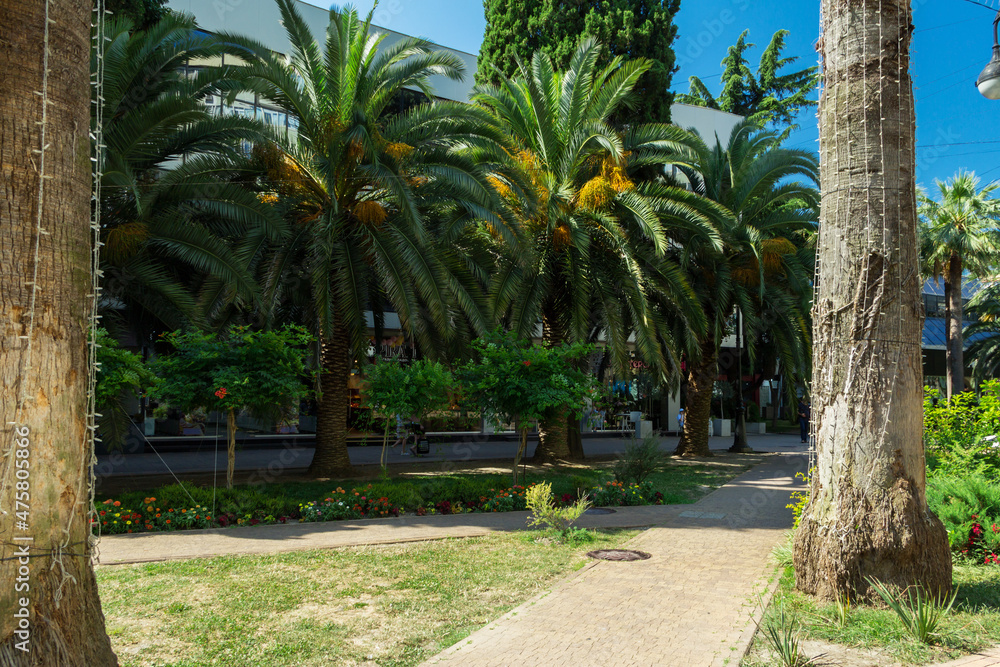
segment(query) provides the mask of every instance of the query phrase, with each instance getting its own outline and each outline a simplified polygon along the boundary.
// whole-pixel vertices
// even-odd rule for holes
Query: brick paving
[[[941,664],[937,667],[996,667],[1000,666],[1000,646],[992,649],[987,650],[950,662]]]
[[[656,665],[684,667],[737,665],[750,644],[760,611],[758,599],[768,600],[778,581],[770,554],[792,524],[792,514],[785,506],[795,482],[794,473],[806,470],[804,456],[781,456],[769,460],[632,540],[628,547],[651,553],[652,559],[632,562],[595,562],[548,592],[528,602],[426,662],[425,665],[498,666]]]

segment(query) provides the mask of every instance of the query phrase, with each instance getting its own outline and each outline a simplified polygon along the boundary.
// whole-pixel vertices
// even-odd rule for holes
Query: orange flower
[[[121,505],[120,501],[114,501],[113,504],[113,506],[118,507],[122,506]]]

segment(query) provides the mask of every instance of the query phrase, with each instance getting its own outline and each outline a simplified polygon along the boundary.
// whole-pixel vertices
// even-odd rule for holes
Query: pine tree
[[[679,7],[679,0],[484,0],[487,25],[478,62],[477,83],[498,84],[503,76],[514,76],[518,70],[517,59],[529,64],[535,51],[541,50],[551,57],[557,70],[565,70],[582,37],[591,36],[604,44],[607,50],[599,63],[600,68],[607,66],[613,57],[633,58],[644,57],[653,63],[636,88],[633,109],[622,109],[615,119],[624,122],[668,122],[674,95],[670,91],[675,59],[672,46],[677,32],[672,20]]]
[[[786,136],[795,128],[794,119],[801,109],[815,106],[818,102],[809,98],[818,84],[817,66],[813,66],[786,74],[778,74],[781,70],[797,61],[797,57],[781,58],[786,45],[787,30],[778,30],[761,56],[755,77],[745,53],[756,45],[745,41],[749,31],[743,32],[722,63],[724,70],[722,77],[723,91],[715,98],[697,76],[690,77],[690,93],[678,95],[678,102],[716,109],[743,116],[760,125],[771,124],[775,129],[783,130]]]

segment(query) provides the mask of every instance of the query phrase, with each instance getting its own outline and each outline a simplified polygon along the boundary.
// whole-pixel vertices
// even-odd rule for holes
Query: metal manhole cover
[[[605,508],[590,508],[585,511],[585,514],[592,515],[602,515],[611,514],[616,512],[616,510]]]
[[[651,558],[651,554],[645,552],[633,550],[607,549],[588,552],[588,556],[595,559],[613,561],[630,561],[643,560]]]

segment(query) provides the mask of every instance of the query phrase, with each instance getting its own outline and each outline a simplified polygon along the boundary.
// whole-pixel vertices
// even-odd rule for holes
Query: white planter
[[[712,419],[712,432],[715,437],[728,437],[732,436],[732,421],[728,419]]]
[[[652,422],[653,421],[641,420],[637,423],[636,433],[636,437],[642,439],[653,433]]]
[[[143,434],[147,436],[151,436],[155,434],[155,425],[156,421],[154,417],[145,417],[143,425]]]
[[[495,433],[495,428],[492,422],[484,418],[481,420],[482,424],[482,433],[485,435],[491,435]]]

